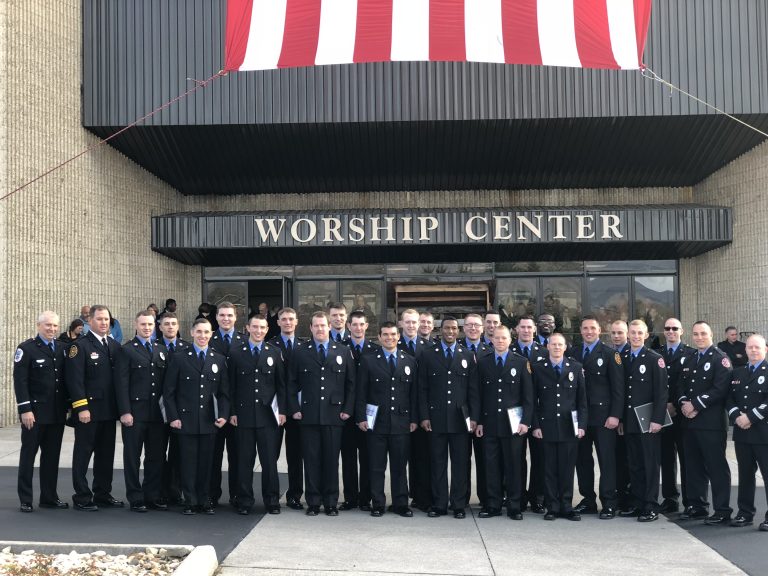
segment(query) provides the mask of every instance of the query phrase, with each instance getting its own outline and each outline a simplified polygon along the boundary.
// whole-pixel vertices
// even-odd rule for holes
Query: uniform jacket
[[[581,363],[565,357],[562,362],[562,370],[559,379],[548,357],[541,361],[532,363],[534,410],[532,425],[534,429],[541,429],[543,442],[574,442],[579,440],[574,431],[572,411],[577,410],[577,421],[579,429],[585,429],[588,416],[588,407]]]
[[[453,433],[468,432],[463,410],[467,411],[471,421],[478,422],[480,415],[480,401],[476,362],[474,354],[457,341],[455,344],[453,358],[449,364],[444,352],[441,342],[425,349],[418,360],[419,410],[419,420],[430,420],[433,431],[439,433]]]
[[[748,358],[746,352],[746,344],[743,342],[738,340],[732,344],[726,340],[725,340],[717,344],[717,348],[723,351],[730,359],[734,368],[748,365]]]
[[[340,418],[341,412],[354,416],[355,372],[355,363],[350,350],[346,345],[328,341],[325,363],[321,362],[314,339],[296,345],[292,359],[288,366],[288,405],[289,415],[300,411],[302,415],[301,423],[307,425],[324,425],[341,426],[345,423]],[[299,404],[299,393],[301,397]]]
[[[415,340],[415,357],[418,359],[425,348],[433,347],[434,342],[423,338],[418,335]],[[406,354],[410,354],[408,346],[402,335],[397,344],[398,349],[406,353]]]
[[[293,340],[293,346],[290,352],[286,348],[281,334],[280,334],[269,341],[269,343],[278,347],[282,353],[284,362],[286,367],[286,377],[287,375],[287,365],[289,364],[292,357],[294,348],[299,344],[307,341],[307,339],[298,337],[294,335]]]
[[[20,344],[15,352],[13,374],[16,399],[19,415],[30,411],[34,413],[36,421],[42,424],[63,423],[67,412],[67,392],[64,381],[64,362],[66,345],[58,340],[54,340],[54,352],[37,336]]]
[[[643,346],[639,351],[635,360],[631,360],[631,348],[623,355],[624,372],[626,384],[625,410],[623,420],[624,432],[628,434],[642,432],[634,408],[649,403],[653,403],[652,423],[664,424],[665,419],[668,390],[666,366],[664,360],[660,354]]]
[[[725,407],[727,396],[730,391],[732,378],[732,370],[730,358],[721,350],[713,346],[704,353],[703,358],[699,361],[697,349],[681,358],[681,376],[678,402],[679,406],[685,401],[690,401],[698,412],[697,416],[693,419],[683,418],[683,425],[690,429],[715,430],[725,430],[727,426]]]
[[[394,374],[390,374],[390,366],[382,349],[377,353],[362,356],[357,378],[355,422],[362,422],[366,420],[366,404],[378,406],[377,416],[371,434],[410,434],[410,424],[418,424],[417,395],[417,364],[415,358],[402,351],[396,351],[397,359]]]
[[[163,422],[159,401],[162,393],[165,372],[169,357],[169,353],[165,346],[157,341],[152,346],[152,355],[138,338],[134,338],[123,346],[117,354],[115,370],[115,381],[118,410],[119,415],[130,413],[137,422]]]
[[[764,360],[752,374],[747,366],[733,370],[731,388],[727,406],[729,419],[733,426],[733,441],[751,444],[768,444],[768,363]],[[752,425],[745,431],[735,424],[735,420],[741,414],[746,414]]]
[[[176,352],[167,367],[164,384],[163,395],[168,421],[181,420],[182,428],[174,431],[181,434],[213,434],[218,430],[215,425],[215,403],[218,408],[218,417],[228,419],[230,414],[229,395],[229,381],[227,372],[226,357],[209,346],[202,369],[193,346],[191,346],[183,352]]]
[[[366,338],[360,351],[358,352],[354,343],[350,339],[348,345],[355,361],[356,368],[359,368],[363,356],[380,354],[382,350],[380,345],[371,342]]]
[[[169,355],[169,359],[176,353],[192,347],[192,343],[188,342],[177,336],[173,352],[168,348]],[[162,335],[156,339],[156,343],[157,342],[164,345],[165,341],[162,336]]]
[[[583,360],[584,345],[573,347],[569,350],[569,356],[583,365],[589,414],[589,426],[603,427],[608,417],[622,418],[624,413],[625,377],[620,354],[613,349],[598,341],[587,358]]]
[[[275,427],[277,423],[272,408],[272,401],[277,397],[278,409],[279,414],[287,414],[285,381],[286,377],[285,366],[281,350],[272,343],[262,342],[258,359],[254,358],[250,346],[250,341],[242,345],[231,348],[227,363],[229,372],[231,413],[238,417],[238,426],[249,428]]]
[[[209,346],[215,348],[213,349],[226,357],[228,356],[232,347],[242,346],[243,344],[247,342],[248,338],[244,336],[235,330],[233,334],[229,345],[226,343],[219,330],[215,330],[209,342]]]
[[[502,368],[497,365],[495,353],[487,354],[477,359],[478,379],[480,388],[481,412],[479,423],[483,425],[483,435],[494,437],[512,437],[512,432],[508,412],[509,407],[522,407],[522,416],[521,423],[530,426],[533,419],[533,388],[530,362],[509,350]]]
[[[537,340],[534,339],[529,349],[529,355],[528,359],[533,363],[542,361],[548,358],[548,350],[539,344]],[[523,345],[518,341],[509,347],[511,351],[526,358],[523,352]]]
[[[683,365],[679,362],[685,355],[697,352],[695,349],[681,342],[678,347],[671,356],[668,352],[668,345],[657,350],[664,358],[667,370],[669,391],[668,402],[675,404],[677,400],[682,394],[680,386],[680,380]]]
[[[101,421],[116,420],[118,416],[115,389],[115,379],[114,366],[121,347],[114,339],[107,337],[108,346],[107,350],[90,330],[89,333],[70,345],[64,364],[66,385],[72,405],[73,412],[78,413],[85,410],[90,411],[92,421]]]
[[[493,347],[489,346],[483,342],[482,337],[474,352],[476,359],[477,360],[486,355],[495,353]],[[466,338],[460,340],[461,344],[472,353],[471,344]]]

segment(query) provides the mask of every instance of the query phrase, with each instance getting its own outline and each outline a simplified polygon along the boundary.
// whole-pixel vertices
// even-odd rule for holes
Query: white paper
[[[373,430],[375,423],[378,411],[378,406],[370,404],[366,404],[366,418],[368,429]]]
[[[572,418],[574,431],[574,435],[578,437],[579,424],[578,421],[578,414],[577,410],[574,410],[570,413],[572,414]]]
[[[508,409],[508,413],[510,424],[511,431],[513,435],[518,433],[519,427],[520,426],[523,414],[522,406],[516,406]]]
[[[279,415],[279,408],[276,393],[272,400],[271,407],[277,423],[278,425],[280,424]]]

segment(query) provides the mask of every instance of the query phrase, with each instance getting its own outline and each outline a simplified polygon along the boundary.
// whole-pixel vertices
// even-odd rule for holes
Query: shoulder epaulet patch
[[[23,355],[23,351],[21,348],[17,348],[14,358],[14,362],[18,363],[22,359]]]
[[[724,357],[721,361],[723,366],[726,368],[731,368],[731,363],[728,357]]]
[[[68,356],[70,358],[74,358],[78,355],[79,350],[77,345],[73,344],[74,345],[71,345],[69,349]]]
[[[617,365],[622,365],[621,357],[619,353],[617,352],[616,351],[614,357]]]

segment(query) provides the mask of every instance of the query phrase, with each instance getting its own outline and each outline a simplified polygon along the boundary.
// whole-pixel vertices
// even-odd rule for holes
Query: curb
[[[146,544],[148,545],[131,544],[127,545],[103,543],[76,543],[54,542],[12,541],[0,541],[0,548],[10,547],[12,553],[19,553],[26,550],[33,550],[45,554],[68,554],[74,550],[80,553],[103,551],[110,555],[130,554],[138,552],[146,552],[147,548],[165,549],[168,556],[177,557],[189,557],[195,549],[193,546]]]
[[[213,576],[219,565],[214,547],[210,545],[196,546],[186,557],[174,572],[174,576]]]

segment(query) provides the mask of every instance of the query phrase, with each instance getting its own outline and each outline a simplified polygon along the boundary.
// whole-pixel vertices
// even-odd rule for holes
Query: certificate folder
[[[653,414],[653,403],[647,403],[636,407],[635,406],[634,410],[638,423],[643,433],[649,433],[651,421]],[[669,412],[665,409],[665,417],[662,427],[666,427],[672,425],[672,420]]]
[[[514,435],[518,433],[519,426],[520,426],[523,414],[522,406],[516,406],[508,409],[508,414],[510,423],[511,433]]]
[[[369,429],[372,430],[374,429],[376,419],[378,411],[378,405],[366,404],[366,421]]]
[[[462,405],[460,408],[461,412],[466,424],[467,430],[468,432],[472,432],[470,416],[469,411],[469,407],[466,405]]]

